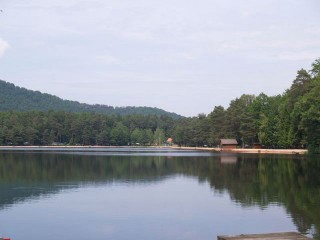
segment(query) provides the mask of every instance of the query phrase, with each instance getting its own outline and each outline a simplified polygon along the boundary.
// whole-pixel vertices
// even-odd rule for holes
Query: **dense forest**
[[[63,111],[4,111],[0,112],[0,145],[21,145],[25,144],[36,145],[68,144],[73,145],[162,145],[168,137],[172,137],[176,144],[184,146],[218,146],[220,138],[236,138],[242,147],[250,147],[254,143],[260,143],[266,148],[307,148],[312,152],[320,152],[320,57],[312,65],[310,71],[300,69],[290,88],[281,95],[269,96],[263,93],[257,96],[245,94],[231,101],[228,109],[217,105],[209,115],[202,114],[192,118],[175,118],[174,116],[149,114],[145,115],[109,115],[103,114],[98,111],[86,113],[82,111],[77,112]],[[0,107],[5,101],[14,104],[15,98],[10,96],[4,100],[0,100]],[[48,109],[51,103],[48,97]],[[9,108],[5,110],[18,110]],[[5,91],[0,87],[1,92]]]
[[[182,145],[203,146],[203,145],[214,146],[218,145],[221,138],[236,138],[242,147],[250,146],[254,143],[260,143],[267,148],[303,148],[307,147],[312,152],[320,152],[320,58],[313,63],[310,72],[302,69],[297,72],[297,75],[290,88],[281,95],[269,96],[263,93],[257,96],[251,95],[243,95],[239,98],[232,100],[228,108],[217,105],[209,115],[200,114],[197,118],[185,118],[177,120],[175,125],[173,137],[176,144]]]
[[[133,114],[146,115],[153,114],[159,116],[169,116],[175,119],[181,117],[181,116],[175,113],[171,113],[158,108],[146,107],[135,107],[131,106],[125,107],[115,107],[106,105],[102,105],[98,104],[93,105],[82,103],[76,101],[64,100],[56,96],[48,94],[30,90],[13,85],[15,84],[10,83],[0,80],[0,111],[30,111],[28,110],[45,111],[53,110],[57,111],[78,112],[92,112],[105,114],[110,115],[135,115]]]
[[[147,115],[149,116],[137,115],[119,116],[90,113],[81,113],[59,112],[51,111],[47,112],[30,111],[26,112],[4,112],[0,113],[0,145],[72,145],[141,145],[161,145],[165,140],[165,136],[171,134],[174,123],[174,119],[167,116]]]

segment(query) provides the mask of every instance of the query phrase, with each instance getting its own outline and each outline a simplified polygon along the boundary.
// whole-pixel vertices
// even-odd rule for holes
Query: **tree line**
[[[193,146],[217,146],[221,138],[234,138],[244,147],[253,145],[253,143],[259,143],[268,148],[304,148],[308,147],[311,152],[320,152],[320,58],[313,63],[310,72],[303,69],[299,70],[290,88],[280,95],[272,96],[268,96],[263,93],[257,96],[244,94],[239,98],[232,100],[228,108],[221,106],[216,106],[212,112],[207,115],[201,114],[197,117],[180,119],[176,120],[173,137],[175,142],[180,145]]]
[[[260,143],[266,148],[307,148],[312,152],[320,152],[320,57],[312,65],[309,71],[303,69],[299,70],[290,88],[280,95],[268,96],[263,93],[257,96],[245,94],[231,101],[230,105],[226,108],[217,105],[209,115],[200,114],[196,117],[175,119],[171,116],[147,115],[129,115],[125,116],[115,115],[107,115],[99,113],[74,113],[63,111],[34,111],[20,112],[6,111],[0,112],[0,145],[21,145],[25,144],[36,145],[68,144],[75,145],[162,145],[168,137],[172,137],[175,143],[181,146],[217,146],[221,138],[236,138],[241,147],[249,147],[256,143]]]
[[[77,113],[48,111],[48,112],[29,111],[27,112],[0,112],[0,145],[95,145],[115,145],[119,146],[132,145],[163,145],[166,136],[171,134],[174,120],[170,117],[166,116],[147,115],[149,116],[137,115],[119,116],[90,113]]]

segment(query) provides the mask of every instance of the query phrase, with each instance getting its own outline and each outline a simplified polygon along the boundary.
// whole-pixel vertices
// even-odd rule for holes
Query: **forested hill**
[[[57,111],[78,112],[93,112],[106,114],[111,115],[148,115],[167,116],[171,117],[175,119],[182,117],[175,113],[171,113],[158,108],[146,107],[114,107],[106,105],[101,105],[97,104],[93,105],[82,103],[76,101],[64,100],[56,96],[48,94],[30,90],[16,86],[14,84],[0,80],[0,111],[27,111],[31,110],[44,111],[53,110]]]

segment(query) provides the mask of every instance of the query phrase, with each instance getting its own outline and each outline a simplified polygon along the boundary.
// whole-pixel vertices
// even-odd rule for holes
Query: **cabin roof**
[[[238,143],[236,139],[221,139],[220,141],[221,145],[238,145]]]

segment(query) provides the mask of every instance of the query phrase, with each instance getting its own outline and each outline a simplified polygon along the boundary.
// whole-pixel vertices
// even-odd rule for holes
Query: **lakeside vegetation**
[[[152,114],[116,115],[107,115],[100,112],[66,111],[60,111],[52,106],[53,110],[45,111],[18,111],[14,108],[5,109],[2,104],[9,102],[14,104],[14,97],[7,99],[8,93],[1,88],[0,93],[6,95],[1,97],[0,105],[3,110],[0,114],[0,145],[47,145],[58,144],[81,145],[162,145],[168,137],[172,137],[175,143],[182,146],[218,146],[220,138],[236,138],[242,147],[250,147],[254,143],[260,143],[266,148],[307,148],[313,153],[320,153],[320,59],[319,57],[312,65],[309,71],[303,69],[299,70],[290,88],[281,95],[269,96],[263,93],[257,96],[244,94],[239,98],[232,100],[228,108],[217,105],[209,115],[203,114],[190,118],[177,118],[173,116]],[[47,102],[42,104],[51,106],[49,97]],[[35,97],[35,101],[40,101],[40,98]],[[20,110],[27,109],[22,105]],[[11,109],[16,111],[3,111]]]
[[[228,108],[217,105],[209,115],[202,114],[194,118],[177,119],[173,136],[175,143],[181,145],[204,146],[202,145],[214,146],[218,145],[221,138],[236,138],[241,146],[252,146],[253,143],[260,143],[267,148],[307,148],[313,153],[320,153],[320,58],[313,63],[310,72],[303,69],[299,70],[290,88],[281,95],[271,96],[262,93],[258,96],[244,94],[239,98],[232,100]]]
[[[108,145],[121,146],[138,144],[145,145],[161,145],[165,140],[165,135],[170,133],[175,122],[171,117],[151,115],[145,116],[139,115],[119,116],[89,113],[54,112],[56,111],[42,112],[33,111],[31,112],[4,112],[0,113],[0,145],[72,145]]]

